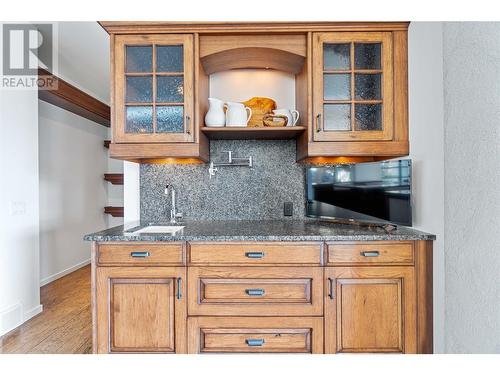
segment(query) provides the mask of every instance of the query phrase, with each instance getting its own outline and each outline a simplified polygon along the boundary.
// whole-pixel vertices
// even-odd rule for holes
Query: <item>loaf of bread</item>
[[[254,97],[242,103],[252,109],[252,115],[247,126],[250,127],[264,127],[264,120],[263,122],[264,115],[272,112],[272,110],[276,109],[276,103],[273,99],[262,97]]]

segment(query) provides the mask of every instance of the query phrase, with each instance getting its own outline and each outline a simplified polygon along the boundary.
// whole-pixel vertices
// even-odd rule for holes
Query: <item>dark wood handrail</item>
[[[97,99],[42,68],[38,68],[38,77],[50,78],[56,88],[54,89],[48,89],[42,85],[38,91],[38,98],[44,101],[69,111],[106,127],[110,127],[110,106],[102,102]]]

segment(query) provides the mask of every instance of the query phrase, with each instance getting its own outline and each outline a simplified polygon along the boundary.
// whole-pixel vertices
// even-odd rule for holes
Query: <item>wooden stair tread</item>
[[[117,207],[111,206],[108,206],[104,207],[104,212],[105,214],[109,214],[113,217],[124,217],[124,207]]]
[[[106,173],[108,174],[104,174],[104,179],[114,185],[123,185],[124,181],[124,177],[123,173]]]

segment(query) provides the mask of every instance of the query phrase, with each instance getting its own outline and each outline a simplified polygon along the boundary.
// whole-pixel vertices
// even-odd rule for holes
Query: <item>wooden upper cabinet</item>
[[[297,159],[313,162],[318,157],[348,157],[352,162],[361,161],[372,161],[409,155],[408,130],[407,30],[380,30],[374,29],[365,31],[313,32],[309,49],[311,72],[311,115],[309,132],[298,140]]]
[[[314,131],[314,141],[388,140],[393,140],[393,65],[392,34],[388,32],[360,32],[358,33],[315,33],[313,42]]]
[[[413,267],[399,267],[393,266],[385,267],[327,267],[325,273],[325,353],[417,353],[416,303],[416,287]]]
[[[194,141],[194,47],[193,34],[152,35],[116,35],[114,40],[113,109],[113,143],[182,143]]]
[[[314,163],[337,162],[341,158],[349,158],[341,162],[373,161],[409,155],[408,128],[408,69],[407,22],[386,22],[254,23],[227,23],[197,24],[125,22],[104,22],[100,24],[111,34],[112,70],[111,87],[112,109],[111,124],[112,130],[111,157],[130,161],[155,162],[171,158],[192,162],[209,162],[209,139],[282,139],[297,138],[297,160]],[[272,69],[284,71],[295,76],[295,107],[301,114],[296,128],[208,128],[203,125],[210,93],[210,74],[239,68]]]
[[[186,348],[185,336],[186,332],[186,310],[184,286],[185,280],[185,269],[178,267],[98,267],[96,276],[97,286],[96,291],[97,319],[95,323],[97,335],[95,353],[186,353]]]

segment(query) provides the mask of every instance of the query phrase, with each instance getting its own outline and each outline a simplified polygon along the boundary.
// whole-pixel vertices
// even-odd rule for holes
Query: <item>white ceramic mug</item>
[[[283,115],[287,117],[288,118],[287,125],[288,126],[295,126],[297,123],[299,119],[299,113],[297,110],[283,109],[275,109],[277,110],[273,110],[273,114],[278,115]]]
[[[225,106],[227,107],[226,114],[226,126],[231,127],[231,126],[236,127],[246,127],[252,115],[252,111],[250,107],[246,107],[241,103],[231,102],[227,102]]]

